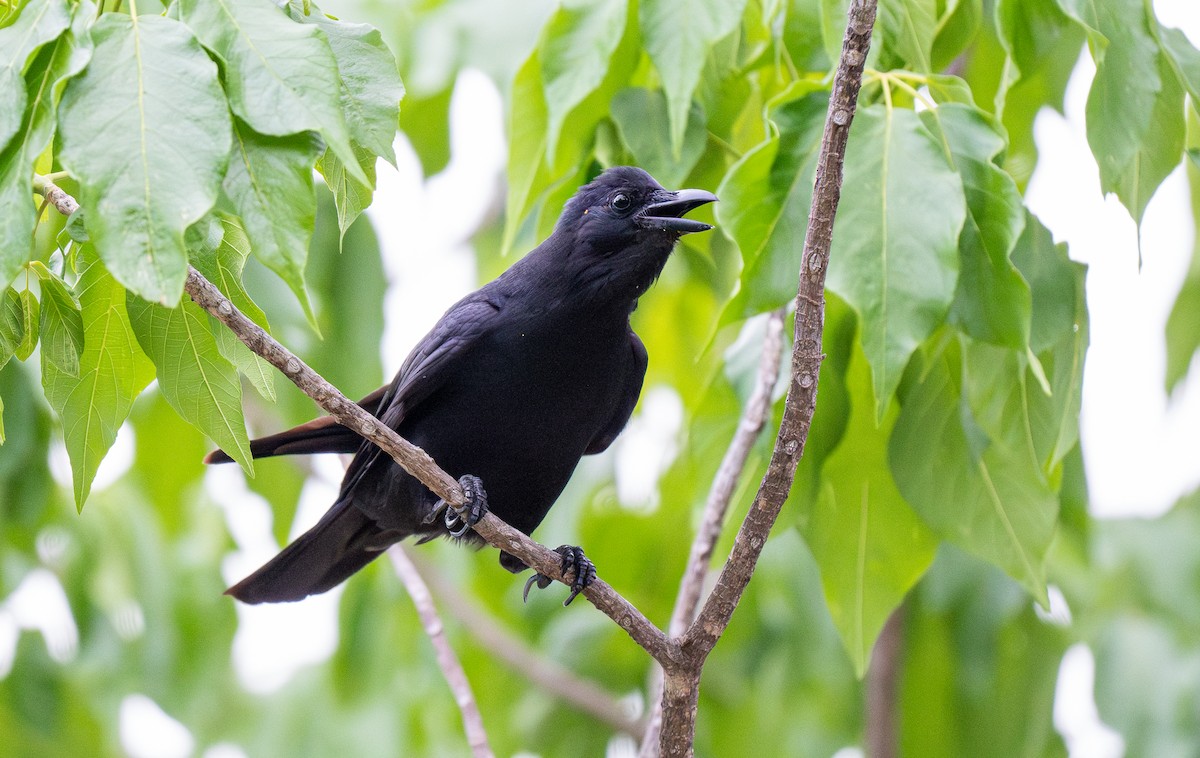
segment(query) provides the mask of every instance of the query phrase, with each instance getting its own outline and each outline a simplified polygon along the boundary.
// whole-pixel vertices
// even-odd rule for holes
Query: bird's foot
[[[465,501],[461,507],[456,508],[451,506],[443,501],[434,510],[434,515],[444,508],[444,523],[450,535],[455,538],[459,538],[466,534],[488,511],[487,495],[479,478],[471,475],[464,475],[458,480],[464,495]]]
[[[561,569],[564,577],[574,572],[574,578],[570,583],[571,591],[564,602],[564,606],[568,605],[585,589],[595,581],[597,575],[594,565],[585,555],[579,546],[563,545],[554,550],[562,557]],[[539,589],[544,589],[552,583],[553,579],[541,573],[537,573],[528,580],[525,586],[522,599],[527,602],[528,594],[535,582]]]

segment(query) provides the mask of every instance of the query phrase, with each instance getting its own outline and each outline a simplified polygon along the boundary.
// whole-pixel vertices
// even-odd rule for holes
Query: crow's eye
[[[629,210],[632,204],[632,201],[629,196],[623,193],[618,193],[612,197],[610,204],[613,209],[619,213],[623,213]]]

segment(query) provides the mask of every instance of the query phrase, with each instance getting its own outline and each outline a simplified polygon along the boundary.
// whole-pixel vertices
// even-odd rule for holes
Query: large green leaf
[[[626,88],[617,93],[612,102],[612,118],[622,141],[634,158],[635,163],[646,170],[666,188],[679,188],[703,154],[707,141],[704,117],[698,107],[693,107],[688,113],[683,141],[673,154],[668,128],[667,101],[662,93],[641,88]]]
[[[1140,0],[1112,0],[1095,7],[1099,29],[1110,42],[1097,70],[1089,95],[1086,109],[1088,142],[1099,166],[1102,191],[1116,193],[1138,224],[1152,192],[1179,161],[1183,144],[1183,94],[1175,74],[1165,59],[1147,24],[1146,5]]]
[[[1043,558],[1054,532],[1059,500],[1044,475],[1031,441],[1024,435],[1029,420],[1022,404],[1031,383],[1016,362],[980,364],[980,375],[994,392],[977,391],[968,406],[969,383],[978,377],[968,372],[977,353],[965,354],[954,342],[937,354],[925,357],[912,367],[900,392],[902,408],[889,444],[889,462],[899,490],[927,524],[942,537],[998,565],[1046,605]],[[1003,381],[995,377],[996,371],[1007,368]],[[985,347],[966,341],[972,352]],[[993,352],[1008,353],[1001,348],[986,347]],[[973,412],[978,407],[984,411],[978,419]]]
[[[304,278],[309,242],[315,217],[315,193],[312,167],[321,148],[308,133],[284,137],[269,137],[258,134],[238,120],[234,132],[234,149],[223,184],[224,190],[244,223],[251,250],[260,261],[283,279],[295,294],[310,321],[314,319]]]
[[[243,269],[250,252],[250,245],[245,232],[236,218],[220,214],[213,222],[217,229],[208,233],[208,239],[202,240],[192,247],[190,258],[195,268],[211,282],[245,315],[264,329],[269,329],[266,316],[250,297],[242,282]],[[209,321],[220,353],[244,375],[264,398],[275,402],[274,368],[245,345],[221,322],[209,315]]]
[[[163,307],[130,295],[127,300],[129,318],[139,344],[154,363],[161,392],[177,413],[233,457],[249,475],[253,476],[253,467],[241,404],[241,386],[236,369],[221,353],[208,321],[208,314],[186,298],[174,308]]]
[[[974,338],[1022,350],[1029,344],[1031,297],[1028,285],[1009,259],[1025,223],[1025,214],[1020,193],[1012,177],[993,163],[1006,147],[999,126],[974,107],[952,103],[921,113],[925,123],[943,136],[952,154],[956,168],[962,177],[967,203],[967,215],[959,241],[961,271],[950,316],[968,334]]]
[[[543,31],[538,54],[547,110],[546,151],[552,166],[557,167],[556,153],[561,132],[569,114],[603,83],[609,71],[610,65],[624,34],[629,13],[627,0],[568,0],[556,12]]]
[[[49,361],[43,362],[43,381],[48,401],[62,419],[65,442],[72,466],[75,502],[80,509],[86,500],[98,466],[112,444],[136,397],[153,377],[152,369],[133,337],[125,306],[125,291],[90,252],[83,257],[85,266],[76,287],[82,313],[84,340],[77,376],[69,376]]]
[[[715,43],[735,30],[746,6],[746,0],[729,0],[725,2],[692,2],[688,0],[642,0],[639,5],[639,17],[645,48],[660,75],[667,102],[670,155],[677,160],[681,159],[693,96],[697,88],[710,51]]]
[[[217,79],[217,68],[185,25],[166,17],[104,14],[91,30],[95,48],[90,66],[66,87],[59,112],[63,164],[80,180],[82,205],[89,210],[87,230],[108,270],[131,291],[154,302],[173,303],[178,300],[187,271],[184,230],[213,208],[231,147],[229,110]]]
[[[546,159],[547,145],[548,111],[542,84],[540,54],[536,49],[519,69],[514,79],[512,86],[507,179],[508,184],[502,252],[507,253],[516,239],[522,224],[541,192],[552,181]]]
[[[900,67],[912,69],[921,72],[928,72],[932,69],[931,52],[937,28],[937,2],[933,0],[880,0],[877,25],[883,51]]]
[[[716,192],[721,199],[715,210],[719,228],[736,243],[741,251],[743,264],[738,290],[722,317],[722,321],[729,322],[774,309],[794,298],[799,279],[800,263],[811,200],[816,163],[828,100],[824,94],[807,96],[780,106],[770,115],[779,133],[747,153],[731,169]]]
[[[58,37],[52,45],[42,50],[29,65],[25,74],[25,109],[17,132],[6,147],[0,151],[0,208],[5,209],[0,215],[0,286],[9,283],[29,256],[35,224],[37,206],[34,201],[32,179],[34,163],[49,144],[53,133],[55,108],[65,80],[80,70],[91,56],[87,29],[95,12],[95,6],[88,0],[84,0],[76,6],[71,29]]]
[[[360,182],[370,184],[357,162],[342,104],[338,64],[325,35],[315,25],[292,22],[285,11],[266,0],[180,0],[180,15],[209,51],[221,60],[229,108],[261,135],[284,136],[308,130],[319,132],[333,151]]]
[[[396,61],[378,29],[368,24],[346,22],[331,17],[312,7],[310,13],[304,14],[302,0],[290,0],[289,11],[296,20],[314,25],[324,33],[336,62],[341,107],[353,142],[395,164],[393,144],[396,135],[399,116],[399,105],[405,90],[397,70]]]
[[[870,371],[861,349],[854,352],[847,377],[852,399],[850,419],[841,442],[825,462],[821,474],[823,484],[810,516],[799,525],[821,570],[822,584],[834,623],[860,678],[866,671],[874,644],[885,622],[934,559],[938,540],[900,496],[887,465],[887,440],[896,419],[896,405],[892,403],[881,425],[875,425]]]
[[[79,303],[71,293],[62,279],[42,265],[36,265],[41,284],[40,338],[43,361],[47,361],[62,373],[72,377],[78,377],[80,370],[80,355],[84,346],[84,327]]]
[[[56,39],[70,25],[70,11],[65,0],[34,0],[25,4],[14,23],[0,30],[0,150],[4,149],[10,140],[19,130],[27,102],[27,98],[23,75],[30,59],[43,45]]]
[[[336,152],[327,152],[319,167],[333,191],[339,214],[339,227],[343,236],[356,217],[370,204],[374,186],[376,157],[381,156],[394,165],[395,159],[393,144],[398,127],[399,103],[404,94],[404,88],[397,71],[395,58],[384,42],[379,31],[370,25],[350,23],[331,18],[315,9],[306,16],[300,0],[292,0],[288,10],[296,20],[316,25],[325,35],[337,64],[340,99],[358,166],[369,182],[364,185],[355,172],[346,170]]]
[[[1064,629],[1040,617],[1017,586],[1000,572],[948,546],[944,546],[924,580],[904,608],[896,706],[902,715],[897,724],[897,755],[948,758],[968,755],[974,758],[1066,758],[1068,752],[1055,728],[1052,711],[1062,656],[1070,638]]]
[[[959,266],[958,239],[967,213],[962,181],[916,114],[908,110],[873,106],[859,111],[852,128],[845,164],[844,190],[835,223],[829,273],[829,287],[847,300],[860,316],[861,340],[872,369],[877,417],[882,417],[911,354],[945,318],[955,292]]]
[[[998,40],[1017,69],[1013,80],[1032,76],[1047,63],[1047,58],[1056,48],[1069,20],[1057,5],[1039,0],[998,0],[995,7],[995,17]]]

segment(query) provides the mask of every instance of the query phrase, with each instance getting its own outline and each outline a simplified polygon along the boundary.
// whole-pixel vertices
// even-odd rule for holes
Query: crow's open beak
[[[713,193],[697,189],[685,189],[673,192],[665,191],[655,194],[651,202],[637,217],[638,223],[644,228],[663,231],[671,231],[683,234],[706,231],[713,227],[709,224],[681,217],[695,208],[719,200]]]

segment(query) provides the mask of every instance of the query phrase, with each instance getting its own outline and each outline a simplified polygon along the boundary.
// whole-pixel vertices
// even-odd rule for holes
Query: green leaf
[[[880,0],[878,11],[879,19],[876,25],[879,31],[882,49],[899,63],[897,67],[908,68],[922,73],[931,71],[931,51],[937,29],[937,3],[933,0]]]
[[[84,348],[84,329],[80,305],[62,280],[43,265],[34,265],[41,281],[42,292],[40,322],[40,337],[43,361],[48,361],[57,369],[70,377],[78,377],[80,370],[80,356]]]
[[[889,462],[899,490],[921,517],[938,535],[997,565],[1028,589],[1043,605],[1047,605],[1043,561],[1054,531],[1059,503],[1024,432],[1027,419],[1020,403],[1028,391],[1024,376],[1007,373],[997,378],[995,363],[985,363],[979,373],[967,373],[978,353],[965,357],[953,341],[939,354],[916,361],[900,393],[902,409],[889,443]],[[979,379],[986,381],[988,390],[977,388],[970,407],[964,383]],[[1006,351],[976,342],[971,350]],[[973,413],[975,407],[986,411],[979,419]]]
[[[1009,258],[1025,225],[1025,213],[1020,192],[1011,176],[993,163],[1006,147],[1001,127],[976,108],[955,104],[948,104],[922,113],[922,120],[946,140],[963,183],[967,204],[967,216],[959,239],[960,273],[950,316],[971,337],[1023,351],[1028,344],[1032,306],[1029,287]]]
[[[84,264],[76,289],[81,307],[84,337],[78,376],[69,376],[49,362],[43,362],[43,381],[48,401],[62,419],[65,443],[72,467],[74,496],[77,508],[83,508],[98,466],[112,444],[136,397],[154,376],[150,364],[135,341],[125,309],[125,291],[96,259],[94,252],[85,247]]]
[[[183,21],[195,32],[204,46],[221,60],[226,92],[231,110],[261,135],[284,136],[308,130],[319,132],[334,153],[349,166],[349,170],[361,183],[370,183],[359,167],[351,143],[351,134],[343,111],[338,63],[325,36],[315,25],[294,23],[283,10],[267,0],[180,0],[179,7]]]
[[[367,178],[367,183],[360,182],[355,176],[335,154],[327,150],[318,161],[316,167],[320,171],[333,195],[337,211],[337,216],[340,234],[344,236],[352,223],[372,202],[376,176],[375,164],[376,158],[375,154],[356,145],[354,149],[357,159],[356,166]]]
[[[1033,75],[1047,60],[1057,46],[1064,31],[1064,26],[1070,22],[1057,5],[1039,0],[998,0],[995,9],[995,19],[999,41],[1018,71],[1015,80]]]
[[[4,295],[0,301],[0,368],[4,368],[9,359],[13,356],[25,341],[25,319],[24,304],[20,295],[12,287],[4,287]]]
[[[1192,98],[1194,108],[1200,109],[1200,52],[1191,43],[1182,31],[1172,28],[1159,27],[1158,36],[1168,62],[1172,65],[1182,84]]]
[[[250,251],[250,244],[245,233],[235,217],[220,215],[217,222],[220,229],[219,244],[213,245],[210,241],[192,246],[191,260],[196,269],[218,288],[241,312],[265,330],[270,330],[265,314],[251,299],[242,282],[242,273]],[[273,402],[276,398],[274,387],[274,369],[270,364],[254,353],[223,324],[209,314],[209,323],[221,354],[243,374],[263,397]]]
[[[1170,313],[1166,326],[1167,367],[1165,380],[1168,391],[1173,391],[1187,375],[1196,353],[1200,348],[1200,237],[1193,242],[1192,258],[1182,286]],[[1193,220],[1200,219],[1200,168],[1191,164],[1187,170],[1191,194],[1191,208]]]
[[[428,177],[440,172],[448,165],[450,158],[450,138],[449,109],[454,87],[447,86],[437,92],[424,94],[407,93],[399,119],[400,127],[409,141],[421,164],[424,176]]]
[[[512,100],[514,104],[510,117],[510,141],[507,171],[508,185],[505,215],[505,228],[501,246],[502,254],[508,254],[524,220],[534,205],[538,195],[552,182],[546,160],[547,146],[548,112],[541,79],[540,53],[536,48],[516,73],[512,87]]]
[[[241,385],[235,368],[222,355],[208,322],[208,314],[186,298],[176,308],[166,308],[129,295],[127,302],[130,321],[139,344],[154,363],[161,392],[177,413],[234,458],[248,475],[253,475],[253,467],[241,404]]]
[[[827,96],[821,93],[780,105],[770,116],[779,133],[745,154],[729,171],[716,192],[721,199],[715,210],[720,230],[739,246],[743,262],[738,292],[726,307],[721,320],[727,323],[774,309],[794,299],[799,278],[800,261],[810,208],[817,155],[828,105]]]
[[[1062,12],[1086,32],[1087,37],[1092,56],[1098,66],[1104,60],[1110,41],[1106,35],[1112,30],[1106,29],[1101,29],[1103,23],[1101,19],[1102,5],[1094,0],[1057,0],[1058,5]],[[1118,3],[1126,0],[1117,0]]]
[[[284,137],[269,137],[258,134],[238,120],[234,132],[234,150],[223,184],[225,192],[243,221],[252,252],[265,265],[277,274],[295,294],[311,323],[314,319],[304,276],[310,238],[315,219],[316,205],[312,167],[321,148],[308,133]]]
[[[1084,292],[1086,267],[1069,259],[1065,244],[1055,245],[1048,229],[1031,213],[1027,218],[1025,230],[1013,254],[1013,260],[1032,288],[1032,328],[1029,350],[1036,355],[1030,369],[1042,368],[1049,386],[1049,392],[1030,392],[1026,400],[1030,417],[1029,434],[1033,437],[1037,455],[1044,471],[1051,476],[1059,463],[1076,444],[1079,434],[1079,416],[1085,354],[1089,343],[1089,320]]]
[[[822,488],[810,515],[799,525],[821,570],[822,585],[834,623],[860,678],[866,672],[875,641],[889,616],[933,561],[938,541],[903,499],[887,467],[887,440],[896,419],[896,405],[892,403],[881,425],[875,426],[869,367],[861,350],[855,350],[846,376],[852,398],[850,418],[841,443],[826,460],[821,472]]]
[[[19,131],[27,103],[27,95],[23,76],[29,59],[44,45],[54,40],[68,28],[70,23],[70,11],[65,0],[30,0],[20,11],[15,22],[11,25],[0,29],[0,150],[4,149],[12,138]]]
[[[604,83],[612,59],[624,34],[628,15],[627,0],[567,0],[555,13],[544,29],[538,48],[538,57],[547,108],[546,153],[552,165],[557,167],[556,153],[561,131],[569,114]]]
[[[25,327],[22,299],[18,292],[11,287],[5,287],[0,302],[0,370],[4,367],[24,341]]]
[[[946,0],[946,7],[938,21],[931,51],[931,70],[937,71],[946,69],[973,44],[978,36],[983,16],[983,0]]]
[[[1178,166],[1183,154],[1185,140],[1184,93],[1166,55],[1159,55],[1159,71],[1162,85],[1154,100],[1150,121],[1151,127],[1137,148],[1130,163],[1115,178],[1115,192],[1140,226],[1148,202],[1164,179]]]
[[[363,148],[395,165],[394,142],[398,128],[399,104],[405,92],[394,57],[378,29],[368,24],[346,22],[332,18],[316,10],[306,15],[297,6],[296,0],[292,0],[288,8],[294,20],[314,25],[324,33],[337,65],[340,103],[352,143]]]
[[[685,133],[679,146],[673,149],[668,128],[667,101],[663,93],[639,88],[626,88],[617,93],[611,104],[612,118],[622,141],[634,158],[635,163],[646,170],[667,188],[679,188],[703,154],[707,141],[707,133],[704,117],[698,106],[692,107],[688,114]]]
[[[59,36],[51,46],[42,50],[28,67],[25,76],[26,106],[18,131],[6,148],[0,151],[0,208],[5,209],[0,215],[0,285],[8,284],[29,257],[38,206],[35,202],[32,187],[33,164],[50,143],[54,128],[55,108],[65,80],[80,70],[91,55],[87,29],[95,13],[95,6],[88,0],[84,0],[76,6],[70,32]]]
[[[16,345],[14,353],[18,360],[24,361],[31,355],[38,342],[38,331],[40,319],[40,306],[38,301],[30,290],[23,290],[18,294],[21,310],[21,341]]]
[[[1113,0],[1096,7],[1099,29],[1111,42],[1099,66],[1088,97],[1086,112],[1088,142],[1099,166],[1102,191],[1116,193],[1139,225],[1147,202],[1154,189],[1178,162],[1182,152],[1184,127],[1181,90],[1177,79],[1160,52],[1158,44],[1148,29],[1145,4],[1139,0]]]
[[[860,111],[855,119],[846,156],[844,186],[855,190],[843,194],[835,223],[828,286],[844,298],[860,316],[862,344],[872,368],[877,418],[881,418],[912,352],[943,322],[954,295],[959,270],[958,239],[967,213],[962,180],[948,164],[940,148],[913,111],[872,106]]]
[[[710,51],[715,43],[730,34],[737,28],[746,6],[746,0],[730,0],[722,2],[691,2],[687,0],[642,0],[639,5],[639,17],[645,48],[660,75],[667,102],[670,152],[666,155],[678,161],[682,157],[692,100]]]
[[[91,30],[96,51],[85,73],[71,80],[64,93],[58,117],[62,143],[61,160],[81,183],[81,204],[90,210],[88,231],[107,269],[132,292],[159,303],[175,303],[181,294],[187,267],[184,231],[214,206],[230,149],[230,118],[214,64],[185,25],[166,17],[104,14]]]
[[[395,158],[393,144],[398,127],[399,103],[404,94],[404,88],[397,71],[396,60],[384,42],[379,31],[370,25],[349,23],[333,19],[319,12],[304,15],[294,0],[288,8],[295,20],[314,24],[324,32],[337,64],[341,107],[346,120],[357,165],[368,182],[363,183],[353,170],[347,171],[336,151],[328,150],[318,166],[333,192],[338,211],[340,233],[344,236],[350,225],[370,203],[374,189],[376,156],[381,156],[395,166]]]

